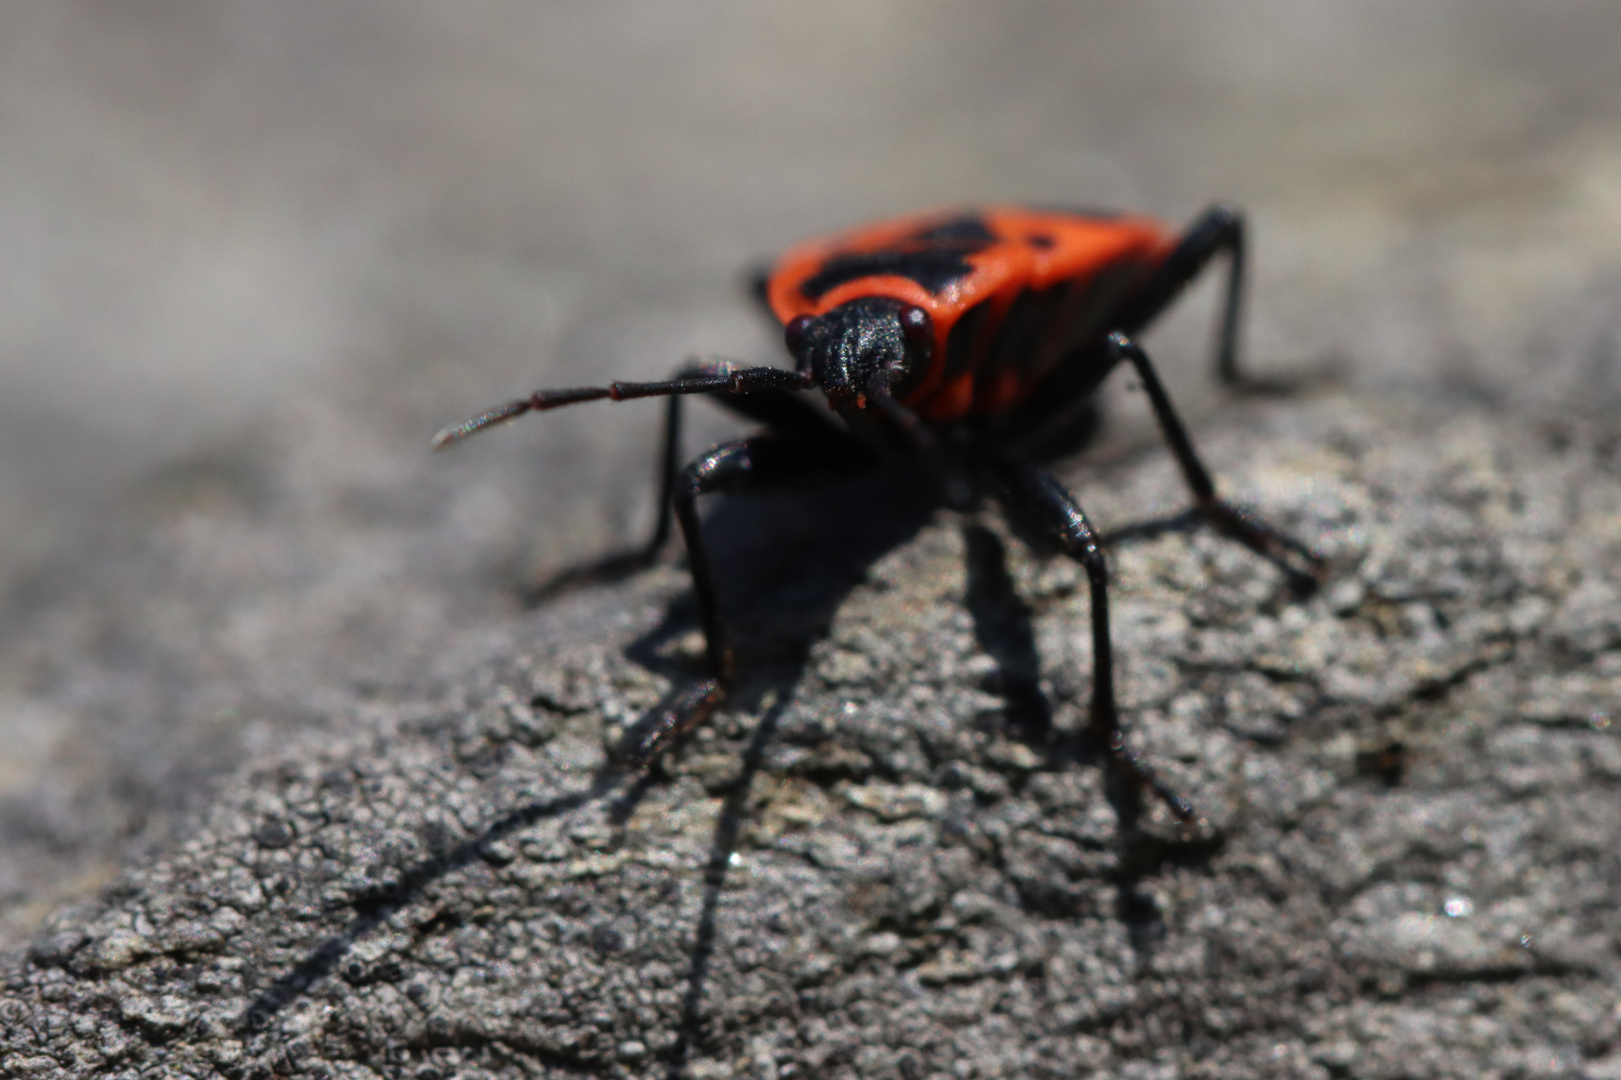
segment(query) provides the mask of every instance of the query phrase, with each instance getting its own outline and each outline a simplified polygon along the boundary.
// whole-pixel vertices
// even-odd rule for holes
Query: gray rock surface
[[[686,1037],[688,1072],[838,1071],[1026,1075],[1111,1054],[1105,1074],[1617,1075],[1613,844],[1616,508],[1621,202],[1621,10],[1603,2],[1161,3],[990,5],[839,0],[819,5],[585,5],[72,0],[0,9],[0,923],[2,1075],[55,1052],[69,1073],[175,1072],[183,1058],[358,1068],[399,1075],[541,1068],[627,1052],[626,1073],[658,1073]],[[1335,552],[1340,572],[1322,597],[1291,606],[1266,567],[1199,534],[1138,535],[1118,547],[1122,649],[1134,724],[1211,817],[1211,833],[1123,835],[1091,764],[1027,734],[1049,709],[1065,731],[1089,682],[1074,576],[1033,562],[995,519],[930,518],[893,488],[714,509],[755,662],[734,711],[644,788],[598,770],[617,729],[691,669],[690,613],[677,569],[528,611],[522,590],[548,571],[638,536],[646,526],[651,409],[566,411],[430,459],[423,441],[438,426],[525,387],[657,375],[695,349],[771,361],[775,342],[735,289],[741,267],[801,235],[928,204],[989,198],[1121,205],[1184,220],[1216,196],[1248,207],[1257,239],[1248,350],[1258,369],[1332,367],[1343,395],[1258,406],[1212,394],[1204,365],[1210,292],[1197,290],[1149,341],[1224,482]],[[1111,390],[1111,440],[1066,474],[1113,528],[1178,508],[1176,482],[1123,378]],[[576,957],[611,1017],[536,1000],[535,958]],[[669,968],[646,1002],[611,996],[656,962]],[[700,406],[692,443],[729,430]],[[847,534],[853,499],[883,526]]]
[[[693,666],[697,651],[675,567],[569,603],[618,613],[613,634],[540,643],[525,621],[434,698],[355,705],[338,732],[263,754],[235,776],[181,844],[121,874],[97,905],[57,913],[9,971],[0,1066],[8,1075],[663,1076],[678,1062],[689,1076],[1611,1076],[1617,1068],[1621,742],[1611,722],[1621,655],[1621,492],[1611,448],[1564,430],[1506,432],[1484,413],[1431,414],[1337,398],[1241,408],[1203,440],[1228,489],[1318,546],[1336,566],[1327,590],[1294,604],[1275,568],[1199,529],[1124,536],[1115,547],[1124,695],[1135,737],[1207,816],[1199,830],[1181,830],[1156,810],[1128,828],[1073,738],[1087,684],[1084,581],[1070,565],[1030,558],[991,516],[931,516],[883,538],[815,519],[834,505],[895,503],[882,484],[820,503],[732,504],[718,512],[730,564],[753,568],[730,592],[747,671],[732,706],[646,779],[615,774],[605,752]],[[1173,466],[1157,457],[1086,477],[1085,499],[1111,527],[1176,510],[1183,496]],[[848,539],[874,557],[786,573],[741,554],[786,524],[809,526],[801,554]],[[1056,734],[1032,739],[1047,708]]]

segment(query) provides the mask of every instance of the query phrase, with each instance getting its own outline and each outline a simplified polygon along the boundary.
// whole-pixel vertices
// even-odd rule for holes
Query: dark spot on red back
[[[996,239],[984,221],[976,216],[967,216],[931,225],[878,251],[834,255],[826,261],[820,271],[799,286],[806,297],[814,300],[840,285],[869,276],[898,276],[908,278],[936,295],[974,270],[965,257],[995,244]]]
[[[945,246],[963,246],[970,250],[980,250],[997,240],[981,217],[970,215],[927,227],[914,234],[912,240]]]
[[[939,294],[952,283],[968,275],[973,268],[958,252],[937,250],[907,251],[887,250],[875,252],[836,256],[828,260],[820,271],[801,284],[801,292],[813,301],[839,285],[866,277],[894,275],[911,279],[932,293]]]

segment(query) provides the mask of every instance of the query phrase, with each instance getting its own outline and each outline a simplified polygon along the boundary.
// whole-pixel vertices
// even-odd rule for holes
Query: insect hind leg
[[[1240,323],[1247,281],[1246,224],[1242,210],[1222,203],[1208,208],[1186,228],[1175,248],[1166,256],[1122,312],[1117,327],[1126,333],[1137,333],[1158,317],[1216,257],[1228,256],[1228,272],[1218,319],[1215,355],[1216,374],[1223,384],[1234,388],[1275,389],[1273,382],[1249,378],[1241,372],[1238,359]]]

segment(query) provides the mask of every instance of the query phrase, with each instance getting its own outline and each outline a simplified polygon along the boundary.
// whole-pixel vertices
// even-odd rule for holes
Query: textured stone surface
[[[1597,0],[1528,7],[1508,0],[1027,3],[850,0],[800,5],[284,0],[63,2],[0,7],[0,920],[6,1064],[122,1044],[154,1073],[218,1050],[254,1000],[276,1003],[242,1060],[294,1047],[399,1075],[457,1072],[449,1051],[551,1061],[521,1031],[585,1028],[575,1014],[522,1013],[538,948],[506,959],[520,988],[398,1013],[442,1026],[408,1044],[364,1003],[455,976],[439,946],[468,938],[466,972],[520,942],[582,930],[584,974],[621,987],[645,950],[668,949],[669,982],[638,1020],[606,1020],[632,1071],[655,1072],[687,1031],[692,1075],[799,1054],[763,1001],[784,976],[761,943],[805,935],[800,1041],[841,1061],[915,1030],[891,1022],[959,994],[915,1029],[918,1058],[838,1067],[910,1077],[941,1057],[939,1031],[955,1031],[948,1072],[1038,1073],[1020,1061],[1119,1054],[1118,1075],[1167,1075],[1161,1052],[1245,1071],[1342,1074],[1621,1075],[1608,907],[1615,587],[1614,418],[1621,407],[1619,7]],[[1135,723],[1222,830],[1224,844],[1122,843],[1092,766],[1027,735],[1049,710],[1065,730],[1088,683],[1073,575],[1032,566],[995,520],[930,519],[889,490],[713,509],[756,661],[735,713],[633,800],[621,780],[564,813],[513,818],[492,859],[445,855],[518,808],[592,790],[602,745],[696,655],[677,570],[529,611],[523,591],[545,572],[643,534],[653,407],[567,410],[433,459],[426,434],[515,390],[662,373],[692,350],[774,362],[779,348],[735,286],[748,263],[799,236],[922,205],[985,199],[1120,205],[1185,220],[1215,197],[1245,205],[1255,229],[1248,353],[1257,369],[1333,367],[1347,398],[1240,407],[1213,393],[1204,363],[1212,289],[1195,290],[1149,341],[1222,476],[1340,553],[1334,584],[1298,608],[1241,552],[1175,532],[1121,545],[1119,627]],[[1167,461],[1130,453],[1158,444],[1118,378],[1108,443],[1068,473],[1112,527],[1181,505]],[[823,893],[763,931],[741,887]],[[703,879],[717,844],[740,853],[705,938]],[[484,907],[562,921],[475,941]],[[355,1027],[319,1027],[311,1004],[340,991]],[[372,865],[411,886],[393,901],[363,883]],[[569,900],[545,876],[594,857]],[[751,772],[743,753],[763,714],[776,717]],[[693,446],[729,429],[700,404]],[[454,822],[427,795],[466,785]],[[710,1026],[685,997],[698,960]],[[381,975],[402,925],[426,928]],[[1019,604],[993,569],[1005,546]]]
[[[1181,831],[1156,811],[1127,831],[1073,733],[1087,683],[1084,582],[1068,564],[1032,560],[991,515],[935,516],[880,537],[813,520],[833,502],[729,504],[718,513],[727,558],[754,576],[728,594],[747,646],[736,702],[647,780],[615,775],[604,752],[693,666],[691,612],[675,567],[569,603],[622,612],[612,634],[533,647],[521,619],[485,661],[433,699],[354,706],[337,734],[263,754],[235,778],[180,845],[121,874],[100,904],[55,914],[8,978],[0,1069],[22,1075],[547,1075],[708,1076],[1607,1076],[1621,1039],[1616,971],[1621,749],[1611,712],[1621,659],[1621,488],[1611,453],[1578,433],[1506,428],[1481,413],[1434,416],[1337,399],[1240,408],[1203,440],[1228,489],[1321,548],[1336,570],[1320,596],[1294,604],[1271,566],[1199,529],[1124,536],[1114,549],[1124,699],[1137,740],[1207,815],[1201,830]],[[1114,529],[1176,510],[1182,497],[1174,467],[1157,456],[1080,484],[1094,515]],[[788,574],[746,555],[782,521],[808,525],[804,551],[849,539],[873,560],[821,560]],[[891,501],[880,483],[839,499]]]
[[[774,363],[779,350],[736,286],[746,265],[801,236],[928,204],[986,199],[1118,205],[1185,221],[1215,197],[1247,207],[1255,232],[1248,353],[1259,369],[1334,363],[1352,384],[1420,399],[1613,417],[1621,403],[1614,293],[1621,276],[1621,83],[1612,76],[1621,9],[1600,0],[1531,9],[1507,0],[1318,4],[1293,1],[1028,3],[1013,12],[960,0],[830,0],[817,12],[728,0],[677,13],[655,0],[610,5],[288,0],[137,0],[113,5],[71,1],[0,9],[0,769],[0,943],[17,947],[55,904],[92,893],[132,855],[173,836],[223,773],[261,747],[325,727],[346,699],[447,676],[511,610],[516,585],[643,532],[652,406],[562,412],[436,459],[423,452],[425,433],[523,388],[660,375],[694,350]],[[1178,404],[1196,418],[1217,404],[1203,362],[1212,289],[1196,290],[1151,338]],[[729,429],[700,405],[693,445]]]

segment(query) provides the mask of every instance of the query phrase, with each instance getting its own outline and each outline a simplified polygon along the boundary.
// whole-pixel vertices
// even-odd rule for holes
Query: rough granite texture
[[[1200,829],[1179,829],[1154,807],[1137,823],[1107,798],[1097,765],[1072,738],[1088,683],[1084,580],[1068,562],[1033,559],[992,514],[959,516],[908,506],[906,476],[815,499],[723,503],[709,525],[742,579],[726,595],[744,647],[745,673],[732,704],[649,777],[619,775],[605,751],[694,667],[691,598],[675,565],[563,602],[606,613],[612,632],[537,645],[516,618],[473,672],[423,700],[356,702],[330,733],[263,753],[231,780],[181,844],[122,873],[100,902],[57,913],[6,973],[0,1072],[7,1076],[658,1077],[1620,1077],[1621,732],[1611,723],[1621,662],[1621,493],[1613,447],[1570,425],[1510,428],[1478,411],[1436,414],[1332,395],[1318,400],[1237,405],[1199,434],[1227,490],[1319,547],[1335,568],[1325,590],[1295,603],[1269,563],[1177,518],[1181,482],[1163,454],[1073,476],[1092,515],[1115,533],[1116,637],[1133,736],[1207,815]],[[884,528],[849,529],[844,514],[881,506]],[[774,536],[773,562],[747,552]]]

